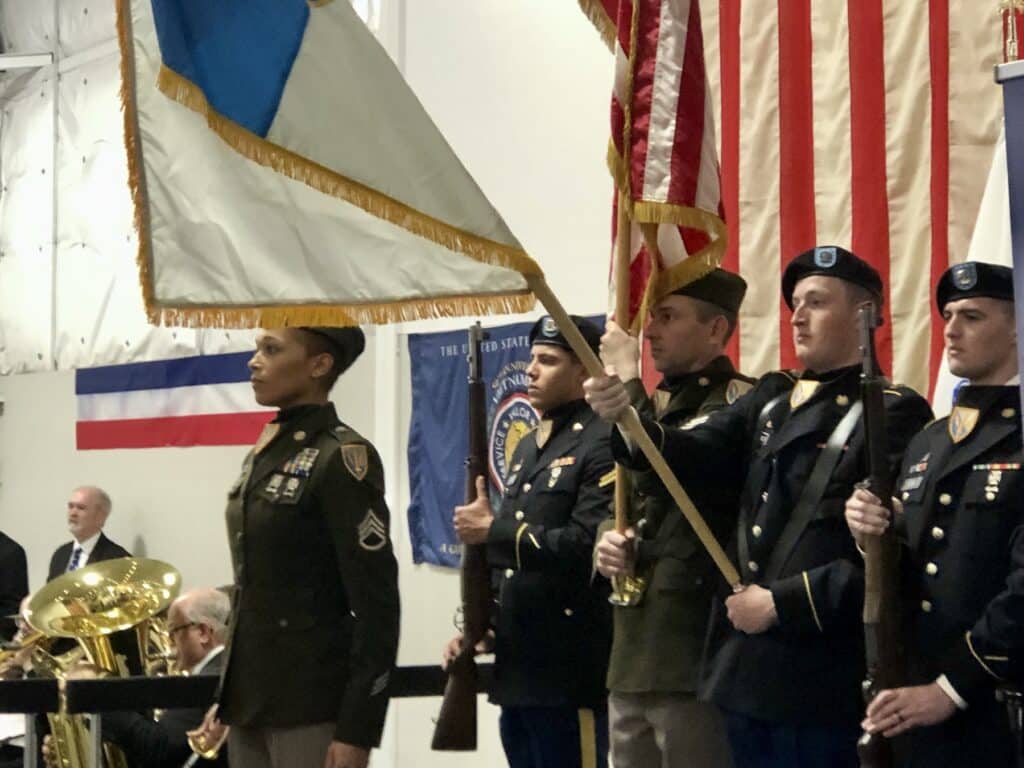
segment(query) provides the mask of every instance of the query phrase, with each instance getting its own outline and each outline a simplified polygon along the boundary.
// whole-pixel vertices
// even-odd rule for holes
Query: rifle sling
[[[765,581],[771,581],[777,579],[808,524],[814,516],[830,479],[842,455],[844,447],[859,422],[863,404],[859,399],[849,410],[833,431],[825,447],[820,453],[809,478],[802,491],[799,500],[774,547],[765,572]]]

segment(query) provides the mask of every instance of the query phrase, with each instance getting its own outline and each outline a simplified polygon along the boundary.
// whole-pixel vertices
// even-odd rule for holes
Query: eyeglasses
[[[189,628],[194,627],[200,625],[196,622],[188,622],[181,624],[177,625],[168,628],[168,636],[172,638],[180,631],[185,630]]]

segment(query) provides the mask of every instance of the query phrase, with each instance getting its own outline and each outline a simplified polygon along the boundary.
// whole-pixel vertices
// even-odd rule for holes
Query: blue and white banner
[[[183,325],[266,327],[288,324],[336,325],[528,310],[535,304],[525,277],[542,275],[450,147],[392,61],[346,0],[117,0],[129,180],[139,232],[139,266],[150,320]]]
[[[468,450],[467,362],[468,330],[409,335],[412,388],[412,410],[408,450],[410,485],[409,527],[414,562],[458,567],[463,546],[458,542],[452,524],[453,508],[465,501],[465,461]],[[520,439],[538,424],[539,416],[527,400],[527,368],[530,356],[528,336],[532,321],[486,329],[488,337],[482,344],[482,372],[487,390],[488,463],[492,503],[496,505],[508,473],[510,460]],[[602,326],[603,316],[589,318]]]

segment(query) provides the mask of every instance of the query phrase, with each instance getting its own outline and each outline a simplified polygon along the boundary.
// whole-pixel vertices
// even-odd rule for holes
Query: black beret
[[[783,298],[792,310],[792,297],[796,284],[803,278],[814,275],[821,275],[838,278],[863,288],[873,294],[881,304],[883,296],[882,280],[878,272],[870,265],[849,251],[839,246],[819,246],[802,253],[789,262],[783,274],[781,285]]]
[[[675,290],[671,294],[686,296],[706,301],[732,313],[738,312],[746,292],[747,286],[746,281],[739,275],[717,268],[710,273]]]
[[[365,349],[365,335],[359,327],[313,327],[305,326],[300,329],[328,340],[330,344],[332,354],[335,358],[335,365],[341,373],[348,369]]]
[[[571,346],[562,334],[555,322],[550,316],[544,316],[536,321],[529,332],[529,341],[531,345],[535,343],[556,346],[572,351]],[[585,318],[575,315],[569,316],[596,355],[600,346],[601,331],[595,324]]]
[[[1014,301],[1012,268],[981,262],[968,261],[950,267],[941,277],[936,288],[936,300],[940,313],[948,302],[971,297],[986,297],[1008,301]]]

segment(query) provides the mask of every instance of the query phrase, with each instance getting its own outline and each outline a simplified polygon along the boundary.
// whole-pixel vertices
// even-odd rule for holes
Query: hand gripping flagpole
[[[642,425],[635,409],[630,407],[619,420],[618,424],[643,453],[694,531],[702,544],[729,585],[735,589],[741,586],[740,576],[721,546]],[[531,290],[552,317],[576,354],[591,376],[604,376],[603,366],[546,282],[542,275],[525,275],[526,279]]]
[[[616,238],[613,268],[613,277],[615,288],[614,319],[624,330],[630,333],[630,265],[632,224],[629,215],[629,207],[626,195],[620,191],[618,200]],[[621,464],[615,463],[614,530],[624,536],[628,526],[627,513],[630,496],[630,476]],[[615,575],[611,580],[613,589],[609,601],[618,606],[634,606],[638,604],[644,589],[643,580],[634,574]]]

